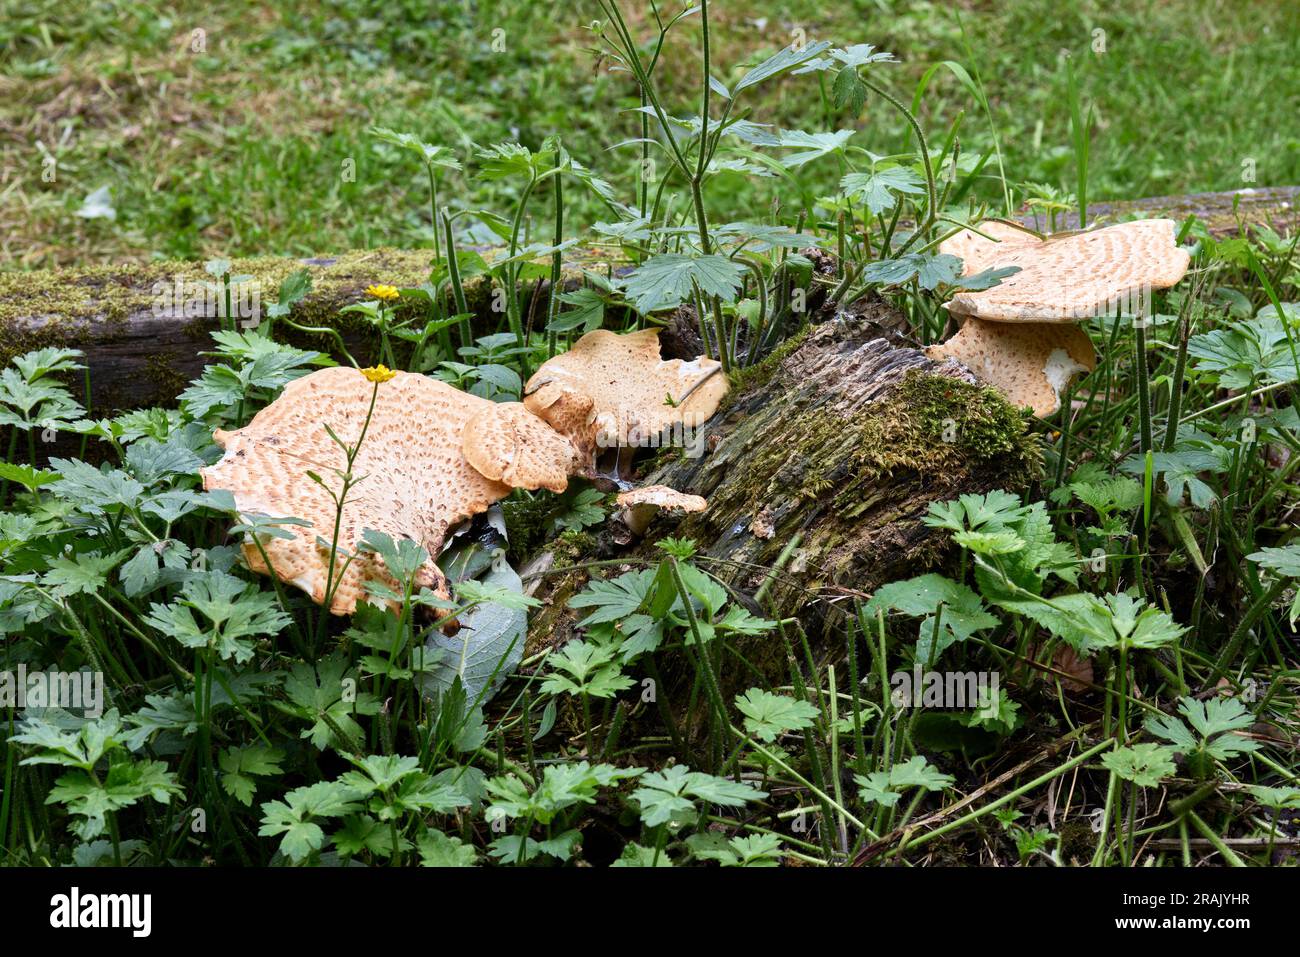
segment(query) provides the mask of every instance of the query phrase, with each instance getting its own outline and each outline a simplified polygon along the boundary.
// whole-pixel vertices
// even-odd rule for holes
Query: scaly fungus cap
[[[953,314],[1001,322],[1076,322],[1090,317],[1114,314],[1116,307],[1137,302],[1146,291],[1171,287],[1182,279],[1189,266],[1190,254],[1176,245],[1174,221],[1166,219],[1136,221],[1042,240],[995,220],[981,224],[980,230],[1003,241],[994,243],[967,230],[947,240],[939,249],[964,257],[964,276],[992,268],[1019,266],[1019,271],[987,290],[959,292],[946,305]]]
[[[965,322],[960,332],[946,343],[926,350],[932,358],[954,357],[1001,390],[1017,405],[1031,407],[1040,416],[1052,415],[1060,407],[1060,394],[1074,374],[1095,369],[1096,357],[1088,336],[1073,324],[1090,317],[1150,310],[1149,291],[1174,285],[1187,273],[1190,254],[1176,245],[1173,220],[1140,220],[1100,229],[1042,239],[1001,220],[984,221],[977,232],[965,230],[940,244],[940,251],[963,258],[963,276],[994,268],[1015,267],[1019,270],[987,290],[958,292],[945,306]]]
[[[568,351],[545,362],[526,384],[524,406],[570,437],[584,452],[598,445],[637,445],[677,425],[695,429],[713,415],[729,386],[718,361],[702,357],[690,361],[661,359],[657,328],[626,334],[597,330],[586,334]]]
[[[701,496],[683,493],[663,485],[652,485],[631,490],[617,495],[616,504],[624,510],[623,521],[634,534],[639,535],[643,533],[657,513],[661,511],[684,513],[702,512],[707,506],[707,501]]]
[[[396,587],[378,555],[357,550],[366,528],[417,542],[431,555],[417,575],[417,582],[448,598],[445,578],[434,563],[451,527],[509,494],[512,486],[483,476],[462,454],[462,438],[467,421],[493,408],[494,404],[422,375],[399,372],[379,384],[370,421],[352,469],[356,484],[349,490],[340,522],[334,576],[337,583],[330,609],[335,614],[350,614],[366,596],[365,581],[374,580]],[[226,450],[221,460],[201,472],[205,489],[229,489],[240,513],[305,519],[311,526],[284,525],[291,538],[265,537],[260,546],[249,540],[243,546],[244,559],[255,572],[272,573],[324,603],[337,508],[328,491],[340,495],[346,453],[326,434],[327,423],[344,443],[355,445],[360,437],[375,386],[357,369],[340,367],[319,370],[291,383],[242,430],[215,432],[215,442]],[[314,472],[326,487],[310,478]]]
[[[580,471],[582,456],[570,440],[517,402],[494,403],[467,421],[463,429],[462,450],[465,457],[475,469],[488,479],[531,490],[542,488],[559,493],[566,489],[569,477]]]

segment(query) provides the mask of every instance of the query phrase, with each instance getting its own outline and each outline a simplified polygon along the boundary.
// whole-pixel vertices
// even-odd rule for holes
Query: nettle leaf
[[[818,709],[808,702],[756,688],[751,688],[742,695],[737,695],[735,701],[738,710],[745,716],[744,725],[748,733],[765,742],[771,742],[781,735],[793,731],[803,730],[812,726],[819,713]]]
[[[1102,764],[1120,778],[1144,787],[1158,786],[1162,781],[1176,773],[1176,768],[1173,762],[1174,748],[1152,743],[1145,743],[1115,749],[1101,756]]]
[[[722,255],[692,256],[676,253],[653,256],[624,279],[624,290],[638,312],[645,314],[659,310],[678,306],[690,298],[695,288],[706,297],[718,296],[725,302],[733,302],[741,286],[743,270],[740,265]]]
[[[846,174],[840,181],[841,191],[851,200],[865,204],[871,213],[876,214],[891,211],[896,204],[900,195],[919,195],[924,193],[924,180],[909,168],[902,166],[889,166],[867,173],[859,172]]]

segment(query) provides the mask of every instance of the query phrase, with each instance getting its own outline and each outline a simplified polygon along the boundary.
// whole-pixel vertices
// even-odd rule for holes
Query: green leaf
[[[732,97],[739,95],[742,91],[796,67],[818,56],[831,46],[826,40],[815,43],[804,44],[801,48],[793,43],[751,69],[733,86]]]
[[[961,262],[957,257],[947,254],[921,253],[908,253],[898,258],[877,260],[868,264],[862,271],[862,279],[886,286],[898,286],[915,280],[922,289],[933,290],[939,286],[954,284],[961,276]]]
[[[646,314],[659,310],[676,307],[689,300],[696,287],[702,295],[708,297],[716,296],[729,303],[734,301],[741,285],[744,268],[725,256],[716,254],[697,256],[675,253],[667,253],[650,258],[624,279],[624,290],[638,312]]]
[[[905,166],[889,166],[869,173],[851,173],[844,176],[840,184],[841,191],[852,201],[864,203],[873,215],[891,211],[902,194],[915,195],[924,194],[924,180]]]
[[[522,661],[527,628],[527,613],[523,602],[510,599],[525,599],[522,580],[509,564],[501,562],[489,571],[482,583],[462,582],[457,587],[458,596],[463,600],[476,593],[484,600],[459,616],[460,627],[453,636],[435,630],[426,643],[426,650],[434,664],[422,677],[423,691],[436,695],[442,695],[457,678],[461,681],[470,700],[482,705]]]
[[[334,782],[319,782],[310,786],[297,788],[285,795],[284,801],[272,801],[261,804],[263,813],[262,822],[258,832],[260,836],[281,836],[280,849],[292,862],[299,863],[323,846],[325,835],[316,820],[344,816],[359,809],[354,800],[355,794],[347,786]]]
[[[573,608],[589,608],[596,609],[579,622],[580,626],[585,627],[603,622],[613,622],[638,612],[649,596],[655,581],[656,569],[642,569],[627,573],[612,580],[593,579],[583,591],[569,599],[568,605]]]
[[[773,693],[757,688],[752,688],[735,699],[736,706],[745,717],[744,725],[748,733],[765,742],[772,742],[782,734],[811,727],[819,714],[818,710],[808,702]]]
[[[42,582],[56,598],[66,598],[76,594],[95,594],[105,586],[108,574],[121,563],[130,550],[126,549],[101,556],[98,552],[78,555],[71,558],[56,557],[48,561],[49,570],[42,576]]]
[[[1165,779],[1175,774],[1176,770],[1172,760],[1174,749],[1170,747],[1151,743],[1145,743],[1115,749],[1104,754],[1101,759],[1103,765],[1122,779],[1144,787],[1155,787]]]
[[[832,153],[841,152],[856,130],[844,129],[833,132],[811,133],[795,130],[785,130],[780,133],[778,146],[785,148],[797,148],[803,151],[781,158],[780,164],[787,169],[792,169]]]
[[[252,745],[247,747],[233,747],[222,751],[219,757],[219,765],[222,771],[221,781],[223,789],[246,806],[251,806],[252,798],[257,786],[253,776],[271,776],[283,773],[280,764],[286,755],[280,748],[263,745]]]
[[[759,791],[748,784],[693,771],[683,765],[675,765],[660,771],[646,773],[631,797],[640,805],[642,822],[649,827],[656,827],[671,821],[684,824],[693,822],[696,817],[695,802],[701,801],[726,807],[740,807],[752,800],[757,800],[766,796],[766,792]]]
[[[560,295],[559,300],[564,304],[575,307],[561,313],[547,325],[547,332],[568,332],[581,328],[584,333],[600,328],[603,322],[606,302],[605,297],[596,289],[584,287]]]
[[[449,836],[439,830],[427,829],[417,842],[421,865],[425,867],[474,867],[477,861],[476,851],[473,846],[464,844],[459,837]]]
[[[19,483],[29,491],[34,491],[39,488],[55,481],[59,476],[58,472],[33,468],[29,465],[4,462],[0,462],[0,480]]]

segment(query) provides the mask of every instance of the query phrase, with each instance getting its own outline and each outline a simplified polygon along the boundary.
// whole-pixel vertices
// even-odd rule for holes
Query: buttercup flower
[[[398,299],[400,294],[398,289],[394,286],[382,284],[371,284],[365,291],[365,295],[373,297],[382,301],[392,301]]]
[[[386,382],[394,378],[397,373],[381,364],[376,366],[360,369],[361,374],[369,381],[373,383],[381,383]]]

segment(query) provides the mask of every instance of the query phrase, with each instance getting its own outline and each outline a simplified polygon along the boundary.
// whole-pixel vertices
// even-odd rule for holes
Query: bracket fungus
[[[728,382],[718,361],[707,358],[665,360],[661,358],[658,329],[647,329],[624,335],[600,329],[583,335],[567,352],[552,358],[540,366],[525,386],[524,406],[574,442],[585,453],[594,452],[594,448],[653,444],[665,433],[675,429],[694,430],[712,416],[728,390]]]
[[[558,432],[542,419],[527,410],[521,402],[493,403],[468,421],[463,429],[462,450],[466,458],[477,471],[491,480],[503,482],[513,487],[533,490],[544,488],[557,493],[566,490],[569,477],[580,472],[582,456],[567,436]]]
[[[945,306],[965,324],[950,340],[926,349],[931,358],[954,357],[1007,394],[1016,405],[1031,407],[1039,417],[1054,414],[1060,406],[1060,394],[1074,374],[1095,369],[1096,355],[1088,336],[1074,323],[1119,312],[1137,313],[1149,306],[1150,290],[1173,287],[1187,272],[1191,255],[1176,244],[1175,223],[1167,219],[1150,219],[1043,239],[1003,221],[985,221],[975,230],[965,230],[944,241],[939,250],[963,259],[963,276],[994,268],[1015,267],[1019,270],[988,289],[958,292]]]
[[[486,477],[472,466],[461,450],[465,425],[495,404],[422,375],[399,372],[377,388],[354,368],[338,367],[319,370],[291,383],[242,430],[215,432],[214,439],[226,452],[217,463],[201,471],[205,488],[230,490],[240,514],[303,519],[311,525],[285,525],[289,538],[269,536],[244,543],[243,555],[251,570],[273,575],[307,592],[318,603],[324,603],[337,510],[333,497],[342,491],[346,454],[326,431],[326,425],[347,445],[354,446],[365,432],[351,470],[357,481],[348,492],[340,518],[331,612],[348,615],[365,596],[365,583],[371,579],[395,586],[380,557],[358,549],[366,529],[416,541],[432,556],[416,575],[417,582],[448,598],[445,578],[434,562],[453,526],[511,493],[512,485]]]
[[[366,596],[367,580],[397,586],[378,555],[360,548],[367,529],[419,543],[431,556],[416,574],[416,583],[449,598],[446,578],[434,562],[454,527],[518,489],[564,491],[571,475],[594,475],[595,447],[647,444],[673,427],[696,428],[714,413],[728,386],[717,362],[702,357],[691,362],[660,359],[657,329],[622,335],[600,330],[582,337],[569,352],[548,361],[533,375],[525,402],[494,403],[419,374],[338,367],[319,370],[291,383],[244,428],[213,434],[225,456],[201,472],[205,488],[231,491],[241,516],[259,515],[284,526],[283,533],[246,539],[242,552],[249,567],[302,589],[321,605],[330,594],[330,544],[339,523],[330,611],[349,615]],[[642,509],[629,507],[629,519],[643,530],[656,506],[698,512],[705,500],[652,486]],[[343,493],[348,454],[339,443],[357,449],[341,517],[336,501]]]
[[[701,496],[683,493],[663,485],[652,485],[631,490],[617,495],[616,503],[623,511],[621,515],[622,521],[634,535],[643,535],[655,515],[662,511],[672,513],[693,513],[703,511],[707,506],[707,500]]]

